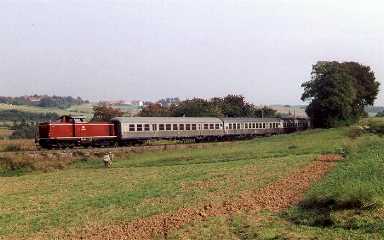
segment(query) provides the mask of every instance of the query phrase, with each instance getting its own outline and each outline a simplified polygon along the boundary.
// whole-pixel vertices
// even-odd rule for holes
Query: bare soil
[[[256,191],[249,191],[241,193],[239,197],[235,199],[231,199],[220,203],[208,202],[197,208],[184,208],[172,213],[167,213],[156,215],[146,218],[138,219],[132,222],[122,224],[101,226],[90,226],[78,232],[69,233],[65,236],[60,236],[67,239],[149,239],[158,236],[166,238],[169,232],[179,228],[184,225],[194,221],[202,221],[208,217],[217,216],[230,215],[240,211],[255,214],[259,211],[264,209],[277,212],[299,202],[303,197],[304,192],[309,188],[311,184],[317,181],[322,177],[335,165],[335,161],[343,159],[340,155],[321,155],[310,164],[296,171],[289,176],[272,183]]]

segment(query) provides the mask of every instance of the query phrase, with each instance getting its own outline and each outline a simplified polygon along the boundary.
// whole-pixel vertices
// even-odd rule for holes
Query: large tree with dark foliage
[[[119,109],[114,108],[110,105],[102,102],[97,105],[93,107],[94,113],[94,117],[93,115],[92,121],[109,121],[113,118],[115,117],[119,117],[123,116],[123,112]]]
[[[311,101],[306,110],[307,114],[311,118],[314,127],[332,127],[349,124],[358,120],[364,113],[364,107],[373,104],[379,91],[379,84],[375,79],[374,74],[369,67],[353,62],[345,62],[341,63],[335,62],[319,62],[313,66],[311,80],[302,84],[304,92],[301,98],[304,101]]]

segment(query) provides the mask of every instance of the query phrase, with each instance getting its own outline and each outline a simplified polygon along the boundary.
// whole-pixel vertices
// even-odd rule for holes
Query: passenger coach
[[[223,134],[223,122],[219,119],[206,117],[202,118],[194,117],[119,117],[111,119],[115,126],[117,135],[121,142],[127,144],[133,142],[140,142],[151,139],[160,139],[181,140],[194,139],[197,141],[205,139],[206,140],[210,140],[222,138]]]
[[[250,137],[260,135],[267,135],[278,134],[282,132],[283,121],[279,118],[222,118],[224,126],[226,136],[245,136],[245,135]]]

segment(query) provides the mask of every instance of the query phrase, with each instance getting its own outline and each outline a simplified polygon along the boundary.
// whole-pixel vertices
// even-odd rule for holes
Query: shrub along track
[[[225,201],[221,203],[208,202],[198,208],[184,208],[172,213],[167,213],[155,215],[147,218],[138,219],[129,223],[118,225],[96,226],[89,226],[85,229],[79,232],[68,233],[60,236],[69,239],[150,239],[156,236],[166,238],[169,232],[177,229],[190,222],[203,220],[208,217],[229,215],[241,211],[251,214],[255,214],[259,211],[264,209],[276,212],[285,209],[301,200],[305,191],[309,188],[311,184],[319,180],[334,166],[336,161],[343,159],[340,155],[322,155],[306,166],[297,170],[287,177],[276,181],[256,191],[249,191],[241,193],[238,198]]]

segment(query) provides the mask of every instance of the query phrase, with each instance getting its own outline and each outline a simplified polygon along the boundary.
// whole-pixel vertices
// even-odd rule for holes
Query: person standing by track
[[[113,156],[112,152],[109,152],[105,154],[103,158],[103,160],[105,168],[110,168],[112,164]]]

